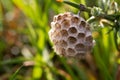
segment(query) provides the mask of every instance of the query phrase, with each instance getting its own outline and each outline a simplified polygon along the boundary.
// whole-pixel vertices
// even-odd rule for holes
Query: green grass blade
[[[23,67],[23,65],[19,67],[16,71],[11,77],[9,80],[15,80],[16,77],[19,72]]]

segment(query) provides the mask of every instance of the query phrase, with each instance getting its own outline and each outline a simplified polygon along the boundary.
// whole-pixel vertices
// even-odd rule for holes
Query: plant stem
[[[90,7],[84,7],[86,6],[82,4],[78,4],[67,1],[63,1],[63,2],[76,8],[80,10],[80,11],[84,11],[90,13],[91,9]]]
[[[116,18],[111,15],[101,14],[100,13],[99,17],[106,19],[110,21],[114,21],[115,19]]]
[[[86,5],[74,3],[69,1],[62,1],[65,3],[78,9],[81,11],[85,11],[86,12],[91,13],[91,9],[93,8],[89,7],[84,6]],[[109,15],[102,13],[104,14],[98,14],[100,15],[94,17],[97,17],[106,19],[110,21],[114,21],[116,16],[120,16],[120,15]]]
[[[116,49],[120,52],[120,50],[117,43],[117,31],[114,31],[114,37]]]

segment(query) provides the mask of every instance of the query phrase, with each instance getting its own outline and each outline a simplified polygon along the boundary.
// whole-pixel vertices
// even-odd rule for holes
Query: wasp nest
[[[68,57],[79,57],[84,56],[87,52],[91,51],[91,50],[93,46],[93,38],[91,33],[89,24],[81,17],[77,15],[73,14],[69,12],[66,13],[62,14],[61,14],[54,16],[53,21],[52,23],[51,21],[51,28],[49,32],[49,35],[50,39],[54,46],[53,47],[56,53],[60,55],[62,55]]]

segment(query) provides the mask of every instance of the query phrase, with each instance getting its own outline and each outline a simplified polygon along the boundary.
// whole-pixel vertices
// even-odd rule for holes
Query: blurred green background
[[[69,11],[77,14],[78,10],[68,5],[61,3],[57,2],[54,0],[0,0],[0,80],[116,80],[116,76],[118,71],[118,63],[120,62],[118,58],[118,53],[115,47],[113,36],[113,32],[109,33],[111,34],[105,34],[108,32],[109,28],[105,27],[98,31],[93,31],[93,36],[96,41],[96,43],[91,53],[92,54],[87,57],[87,59],[78,61],[78,60],[67,59],[63,57],[59,57],[53,50],[52,48],[52,44],[49,39],[48,34],[48,32],[50,28],[50,24],[52,20],[54,15],[56,15],[60,13],[67,12]],[[69,0],[77,3],[81,3],[91,7],[96,6],[100,6],[102,7],[108,5],[110,0]],[[82,14],[85,19],[87,19],[91,16],[87,13],[83,13],[85,14]],[[116,0],[118,4],[120,4],[120,0]],[[98,25],[98,23],[94,21],[94,24]]]

